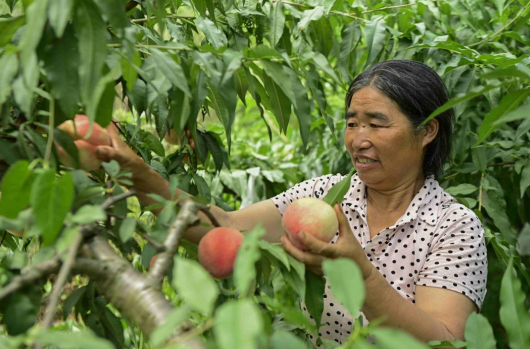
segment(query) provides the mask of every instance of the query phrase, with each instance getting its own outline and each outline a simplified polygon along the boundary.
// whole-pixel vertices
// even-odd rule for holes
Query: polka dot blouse
[[[481,309],[486,292],[487,268],[487,253],[485,244],[483,227],[475,214],[444,191],[433,177],[427,178],[422,188],[409,205],[406,212],[394,225],[382,230],[371,240],[367,223],[366,187],[355,173],[351,181],[351,187],[342,202],[342,210],[348,219],[351,229],[363,248],[367,257],[397,292],[409,301],[415,304],[415,289],[417,285],[449,289],[467,296]],[[324,296],[324,311],[322,317],[322,326],[319,331],[320,337],[341,343],[347,339],[352,331],[353,319],[361,315],[365,326],[368,322],[363,314],[350,314],[334,299],[328,284]],[[307,197],[323,198],[334,185],[345,177],[341,175],[328,175],[305,181],[272,198],[281,215],[289,205],[298,198]],[[331,243],[335,243],[338,233]]]

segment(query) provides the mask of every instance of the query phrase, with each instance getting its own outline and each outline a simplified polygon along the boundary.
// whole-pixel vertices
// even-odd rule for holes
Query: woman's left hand
[[[308,247],[310,251],[303,251],[294,246],[290,240],[286,235],[282,236],[280,240],[286,251],[299,261],[305,264],[308,270],[318,275],[322,275],[322,263],[325,259],[348,258],[357,263],[361,270],[365,281],[370,276],[373,266],[366,256],[360,244],[353,234],[345,216],[337,204],[334,208],[339,224],[339,237],[335,243],[325,242],[319,240],[310,234],[303,232],[298,233],[298,238]]]

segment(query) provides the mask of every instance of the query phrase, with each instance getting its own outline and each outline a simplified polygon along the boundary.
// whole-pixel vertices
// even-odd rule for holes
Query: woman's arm
[[[292,245],[288,238],[284,237],[281,240],[286,250],[297,259],[305,264],[308,269],[321,275],[321,263],[328,258],[349,258],[355,261],[360,268],[365,282],[366,296],[362,311],[369,321],[380,318],[385,319],[382,325],[402,329],[422,341],[463,339],[466,320],[471,313],[477,310],[476,306],[468,297],[453,291],[439,288],[418,286],[416,290],[416,301],[415,305],[403,298],[388,282],[367,258],[361,246],[351,231],[346,219],[339,207],[334,206],[339,220],[339,238],[335,244],[331,244],[320,241],[308,234],[298,234],[302,241],[314,253],[301,251]]]
[[[167,199],[171,198],[169,183],[157,172],[152,169],[125,144],[121,139],[116,128],[112,125],[107,128],[111,139],[111,146],[99,146],[96,150],[96,154],[100,160],[105,161],[115,160],[120,164],[121,168],[131,171],[132,175],[133,188],[137,189],[139,202],[144,207],[157,202],[146,194],[156,194]],[[283,233],[281,226],[281,216],[271,199],[251,205],[239,211],[227,212],[212,204],[210,210],[222,226],[237,229],[244,232],[252,230],[256,225],[260,224],[265,228],[266,232],[264,239],[270,242],[279,242],[279,238]],[[196,243],[213,227],[203,225],[199,225],[188,230],[184,235],[187,240]],[[177,188],[173,196],[175,198],[184,196],[191,198],[191,195]],[[200,222],[209,224],[210,220],[203,214],[199,213]],[[155,210],[155,214],[160,213]]]

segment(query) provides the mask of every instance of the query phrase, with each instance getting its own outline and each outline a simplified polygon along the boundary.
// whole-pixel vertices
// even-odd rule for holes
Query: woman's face
[[[423,178],[422,171],[424,148],[433,138],[425,129],[415,134],[409,120],[399,109],[396,103],[373,87],[365,87],[354,93],[346,117],[347,122],[345,134],[345,140],[346,148],[352,158],[352,162],[361,180],[370,188],[381,190],[391,190]]]

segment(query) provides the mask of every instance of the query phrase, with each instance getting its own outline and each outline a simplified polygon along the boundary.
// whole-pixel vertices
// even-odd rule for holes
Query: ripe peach
[[[302,250],[308,250],[308,247],[299,240],[298,233],[302,231],[310,234],[322,241],[327,242],[331,241],[338,229],[338,220],[335,211],[330,205],[323,201],[315,198],[301,198],[289,205],[285,211],[282,220],[282,224],[294,246]]]
[[[101,162],[95,154],[97,146],[110,144],[110,139],[107,130],[96,123],[93,124],[92,128],[92,132],[89,137],[85,139],[85,137],[88,133],[90,128],[90,122],[87,116],[77,114],[73,120],[69,120],[58,126],[59,129],[67,133],[73,140],[78,149],[79,155],[79,162],[80,168],[86,171],[95,170],[101,166]],[[68,166],[73,166],[73,160],[62,148],[58,146],[58,151],[59,157],[62,163]]]
[[[228,277],[233,273],[234,265],[238,250],[243,240],[244,236],[238,230],[230,228],[219,227],[211,230],[202,238],[198,246],[198,251],[199,261],[201,264],[213,277],[222,279]]]

